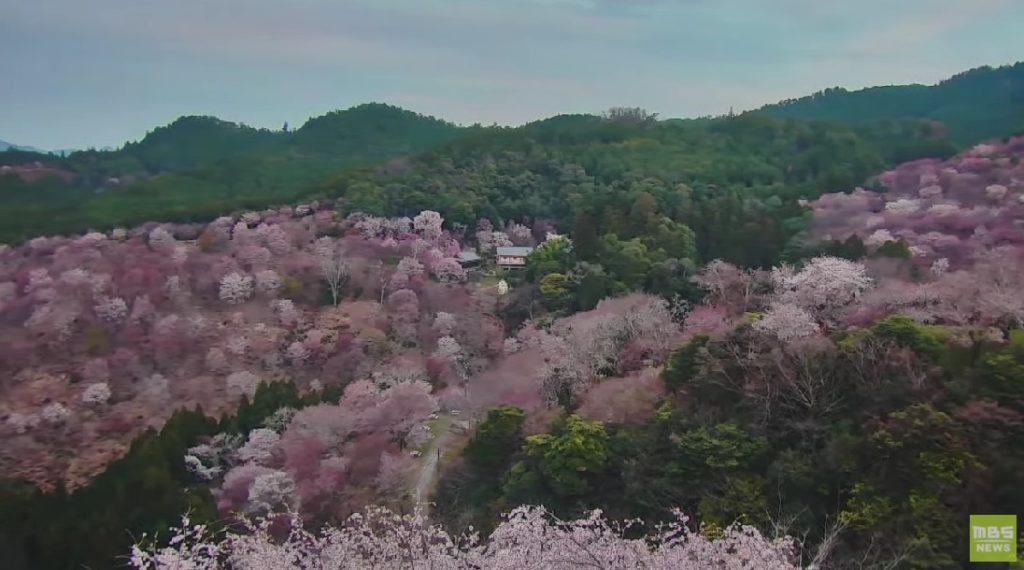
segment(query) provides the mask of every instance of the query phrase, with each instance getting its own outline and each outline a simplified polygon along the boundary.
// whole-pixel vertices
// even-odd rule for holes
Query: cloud
[[[962,69],[966,63],[1001,63],[1024,48],[1011,23],[1024,17],[1022,3],[1011,0],[860,0],[856,3],[813,0],[221,0],[51,0],[35,2],[0,0],[0,53],[19,55],[0,59],[0,138],[37,146],[115,145],[181,113],[207,113],[262,126],[299,123],[308,115],[373,99],[389,101],[458,121],[519,123],[560,112],[591,111],[615,104],[644,105],[667,116],[694,116],[745,108],[839,84],[849,86],[908,81],[934,81]]]

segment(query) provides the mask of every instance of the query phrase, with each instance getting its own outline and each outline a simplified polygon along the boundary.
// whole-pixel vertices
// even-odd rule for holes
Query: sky
[[[459,123],[518,124],[566,112],[598,112],[613,106],[640,106],[666,117],[694,117],[740,111],[833,86],[852,88],[903,83],[932,83],[978,65],[1001,65],[1024,59],[1024,0],[0,0],[0,140],[47,149],[118,146],[182,115],[203,114],[260,127],[299,126],[309,117],[371,101],[386,102]]]

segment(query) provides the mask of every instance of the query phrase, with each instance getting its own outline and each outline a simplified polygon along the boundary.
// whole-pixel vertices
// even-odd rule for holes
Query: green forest
[[[17,242],[39,235],[69,233],[139,224],[150,220],[203,221],[240,209],[259,208],[308,198],[317,183],[336,172],[418,153],[478,129],[464,128],[387,105],[369,104],[312,118],[294,132],[260,130],[210,117],[183,117],[116,151],[82,151],[60,158],[20,151],[0,152],[0,165],[24,165],[39,161],[69,174],[68,180],[57,175],[30,182],[14,174],[0,174],[0,241]]]
[[[850,122],[866,122],[889,118],[915,118],[939,122],[948,130],[949,136],[955,143],[967,145],[989,138],[1004,137],[1008,129],[1024,130],[1024,62],[995,68],[986,66],[958,74],[933,86],[917,85],[884,86],[852,91],[841,88],[829,88],[809,96],[762,107],[760,111],[779,117],[832,120]]]
[[[852,92],[836,89],[762,108],[758,113],[712,119],[649,121],[609,121],[597,115],[560,116],[519,127],[463,127],[388,105],[367,104],[313,118],[294,131],[257,129],[208,117],[184,117],[114,151],[80,151],[63,158],[22,151],[0,152],[0,167],[40,162],[66,175],[28,181],[14,174],[0,174],[0,241],[15,243],[40,235],[129,226],[151,220],[200,221],[241,209],[253,209],[319,197],[344,196],[352,209],[394,213],[421,208],[427,201],[451,218],[468,224],[478,217],[565,217],[571,208],[569,193],[588,200],[590,194],[635,187],[641,180],[660,180],[662,185],[688,184],[698,193],[701,186],[762,200],[848,189],[881,167],[921,156],[943,156],[958,147],[1024,130],[1022,64],[998,68],[976,68],[933,86],[882,87]],[[459,175],[457,182],[424,184],[423,176]],[[580,181],[570,172],[556,171],[555,162],[585,170]],[[366,166],[373,170],[339,174]],[[763,114],[792,120],[769,120]]]
[[[766,530],[788,525],[817,533],[806,540],[815,544],[828,529],[842,529],[857,555],[896,558],[905,553],[905,568],[958,568],[961,563],[955,553],[966,552],[968,514],[983,512],[1018,512],[1024,501],[1019,481],[1024,459],[1020,444],[1024,375],[1024,331],[1015,331],[1008,346],[1001,348],[979,337],[965,344],[942,327],[922,326],[896,315],[853,334],[836,333],[834,349],[810,354],[758,340],[747,324],[719,341],[700,336],[675,350],[662,376],[674,393],[649,423],[631,426],[586,421],[566,411],[545,434],[523,437],[524,412],[512,406],[492,410],[464,452],[465,466],[449,476],[436,501],[450,525],[488,529],[501,513],[518,504],[546,504],[563,518],[600,507],[616,520],[638,517],[652,524],[667,518],[666,505],[677,506],[708,524],[724,527],[737,519]],[[763,400],[734,380],[756,370],[770,383],[779,382],[793,365],[811,367],[816,374],[836,379],[835,389],[811,402],[782,399],[779,406],[766,411]],[[889,349],[909,352],[911,365],[891,360]],[[737,351],[749,352],[746,363],[735,358]]]

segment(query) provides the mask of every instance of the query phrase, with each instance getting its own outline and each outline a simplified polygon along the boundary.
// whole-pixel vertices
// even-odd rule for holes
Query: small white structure
[[[496,257],[497,265],[501,267],[525,267],[528,255],[532,252],[533,248],[529,247],[496,247]]]

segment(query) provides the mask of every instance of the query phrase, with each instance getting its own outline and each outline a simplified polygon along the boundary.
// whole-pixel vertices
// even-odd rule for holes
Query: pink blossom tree
[[[466,272],[455,258],[444,258],[437,262],[433,267],[433,273],[438,280],[443,283],[456,283],[465,281],[466,277]]]
[[[734,524],[710,536],[690,530],[688,517],[677,511],[672,522],[659,528],[652,537],[625,538],[634,523],[611,525],[598,510],[574,521],[560,521],[542,508],[525,506],[511,510],[484,543],[478,536],[450,536],[442,527],[431,525],[421,513],[398,515],[381,508],[371,508],[365,513],[352,516],[345,525],[314,534],[303,530],[301,521],[293,519],[286,538],[276,539],[274,518],[258,519],[240,534],[228,534],[219,541],[205,525],[195,525],[185,518],[170,540],[170,546],[160,548],[146,544],[134,546],[129,563],[135,569],[198,568],[213,570],[232,568],[387,568],[408,567],[510,570],[525,568],[648,568],[654,570],[756,569],[761,570],[798,570],[798,543],[791,537],[768,539],[752,527]],[[825,562],[825,555],[815,562]]]

